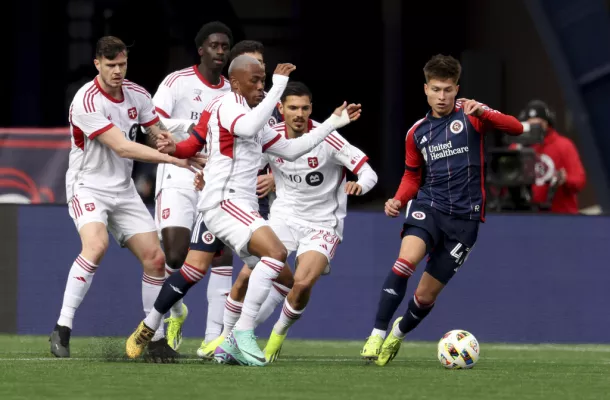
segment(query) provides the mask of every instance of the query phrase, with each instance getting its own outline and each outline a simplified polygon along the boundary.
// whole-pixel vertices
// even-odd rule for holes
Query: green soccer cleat
[[[235,339],[233,330],[220,344],[214,351],[214,359],[217,363],[231,365],[243,365],[247,366],[249,364],[238,347]]]
[[[287,335],[287,333],[283,335],[279,335],[272,330],[271,334],[264,350],[263,350],[267,363],[271,363],[276,361],[279,357],[282,347],[284,341]]]
[[[214,359],[214,355],[215,349],[226,339],[222,335],[217,338],[209,342],[203,341],[199,349],[197,349],[197,353],[198,357],[205,359],[210,359],[208,360]]]
[[[382,336],[378,335],[373,335],[368,337],[360,354],[362,358],[368,361],[372,361],[377,360],[383,344],[384,340]]]
[[[237,347],[247,362],[251,366],[265,366],[267,362],[266,361],[265,355],[261,350],[256,341],[256,337],[253,329],[240,331],[234,329],[233,332]]]
[[[398,352],[402,343],[403,339],[396,337],[393,333],[393,329],[402,319],[402,317],[398,317],[392,325],[392,329],[389,333],[382,345],[381,350],[375,363],[380,366],[384,366],[393,359],[394,359]]]
[[[165,319],[164,322],[168,323],[166,336],[169,345],[173,350],[178,351],[183,339],[182,330],[183,325],[188,315],[188,310],[187,306],[183,302],[182,307],[183,313],[181,317],[170,317]]]

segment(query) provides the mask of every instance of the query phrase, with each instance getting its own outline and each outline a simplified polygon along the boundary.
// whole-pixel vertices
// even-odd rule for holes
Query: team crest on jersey
[[[450,128],[451,132],[455,134],[459,134],[463,130],[464,126],[462,122],[458,120],[451,122]]]
[[[360,154],[356,154],[351,160],[350,162],[353,166],[354,165],[361,159],[361,155]]]
[[[130,119],[136,119],[138,115],[137,110],[135,107],[132,107],[127,110],[128,115]]]
[[[426,214],[420,211],[415,211],[411,214],[414,219],[419,220],[423,220],[426,218]]]
[[[170,214],[170,210],[169,208],[165,208],[167,209],[162,210],[162,218],[165,219],[169,218]]]
[[[277,124],[277,122],[276,118],[272,116],[272,117],[269,118],[268,123],[269,126],[272,127]]]
[[[213,243],[215,239],[215,237],[211,232],[207,231],[203,233],[201,237],[203,242],[204,243],[209,245]]]
[[[85,207],[86,210],[90,212],[95,210],[95,204],[93,203],[86,203],[84,207]]]
[[[308,164],[311,168],[315,168],[319,165],[317,157],[308,157]]]

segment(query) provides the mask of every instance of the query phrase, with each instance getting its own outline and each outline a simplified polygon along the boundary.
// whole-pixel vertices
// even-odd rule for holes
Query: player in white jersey
[[[121,246],[128,247],[143,265],[142,295],[145,314],[149,312],[164,280],[164,257],[155,230],[154,220],[138,195],[131,177],[133,160],[157,163],[169,163],[183,168],[192,169],[187,160],[180,160],[134,142],[140,125],[146,128],[148,145],[154,147],[172,139],[156,114],[149,94],[145,89],[124,79],[127,67],[127,50],[125,44],[117,37],[105,36],[98,41],[94,63],[99,73],[91,82],[85,84],[76,94],[70,107],[69,118],[72,140],[72,147],[69,158],[69,166],[66,176],[66,189],[70,215],[73,219],[82,242],[82,250],[70,270],[59,319],[50,339],[52,353],[58,357],[70,357],[69,342],[74,315],[90,286],[95,272],[108,246],[108,229]],[[149,352],[154,357],[173,357],[173,351],[164,340],[154,340],[150,343]]]
[[[153,98],[156,110],[167,125],[176,120],[187,120],[196,125],[205,107],[213,98],[230,91],[229,81],[221,75],[227,62],[233,33],[226,25],[220,22],[211,22],[202,26],[195,38],[195,42],[200,58],[199,64],[169,74],[159,86]],[[187,170],[168,165],[160,165],[157,170],[155,217],[157,228],[162,239],[166,260],[166,270],[168,276],[181,268],[188,253],[192,227],[195,221],[198,193],[194,190],[193,183],[194,174]],[[226,252],[221,256],[214,259],[208,286],[208,311],[206,329],[206,340],[213,340],[221,333],[225,299],[225,295],[230,290],[232,279],[232,252]],[[177,351],[182,341],[182,327],[188,314],[188,308],[180,300],[172,308],[168,319],[167,336],[168,344]],[[182,132],[173,131],[177,141],[185,140],[189,134],[188,130],[182,128]]]
[[[207,140],[211,151],[206,166],[206,184],[198,204],[198,208],[209,232],[231,248],[254,269],[244,303],[242,315],[234,330],[216,351],[218,357],[219,348],[227,358],[253,365],[265,365],[265,358],[257,344],[253,332],[254,319],[273,282],[283,267],[288,252],[258,212],[256,190],[257,176],[262,153],[266,151],[289,160],[293,160],[311,150],[335,129],[359,118],[361,106],[344,104],[328,119],[309,134],[298,139],[288,140],[267,126],[267,121],[278,101],[287,83],[289,74],[295,67],[290,64],[279,64],[272,79],[274,84],[266,98],[263,94],[265,74],[259,62],[250,56],[242,55],[233,60],[229,69],[232,91],[212,101],[203,113],[208,119],[208,128],[204,138],[199,132],[174,147],[168,146],[167,150],[182,158],[200,151]],[[127,355],[132,358],[138,357],[161,321],[162,315],[202,277],[205,271],[183,267],[181,274],[173,274],[166,282],[160,293],[153,310],[130,337],[126,347]]]
[[[282,313],[272,332],[264,352],[268,362],[274,362],[278,357],[289,327],[300,317],[306,306],[313,286],[321,275],[330,269],[330,263],[339,244],[343,239],[343,228],[348,195],[363,195],[372,189],[377,181],[377,175],[367,162],[368,158],[362,151],[351,145],[338,132],[333,132],[316,148],[292,162],[266,153],[263,158],[271,167],[275,180],[277,197],[271,208],[269,224],[290,253],[296,251],[297,267],[291,292],[278,289],[277,281],[262,307],[255,322],[256,326],[265,321],[279,304],[284,302]],[[290,139],[300,137],[320,125],[309,118],[312,111],[312,94],[305,85],[299,82],[289,82],[281,98],[281,109],[285,122],[275,125],[274,130]],[[241,293],[247,291],[250,269],[242,269],[232,289],[228,302],[235,293]],[[229,333],[240,313],[228,307],[225,311],[223,335]],[[346,169],[358,175],[358,182],[346,182]]]

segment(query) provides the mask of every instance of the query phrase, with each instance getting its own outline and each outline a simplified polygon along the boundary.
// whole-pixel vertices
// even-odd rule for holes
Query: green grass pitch
[[[351,399],[536,399],[610,399],[610,346],[594,345],[517,345],[481,343],[481,358],[473,370],[445,370],[436,359],[436,343],[405,341],[397,358],[387,366],[367,365],[357,357],[363,342],[288,340],[284,346],[281,359],[276,363],[262,368],[226,366],[199,361],[194,354],[201,341],[194,339],[186,340],[181,350],[185,358],[178,364],[150,364],[123,359],[124,338],[72,338],[72,359],[55,359],[49,353],[47,336],[0,336],[0,400],[25,399],[155,399],[191,400],[196,399]]]

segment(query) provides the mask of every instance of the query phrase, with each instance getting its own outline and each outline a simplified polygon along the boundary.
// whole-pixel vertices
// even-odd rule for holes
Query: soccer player
[[[154,221],[138,194],[131,176],[134,160],[158,163],[170,163],[178,167],[194,170],[187,160],[181,160],[134,142],[140,125],[146,129],[148,145],[154,147],[171,139],[156,113],[148,92],[140,86],[125,79],[127,64],[127,49],[124,43],[116,37],[106,36],[97,41],[94,63],[99,73],[93,80],[87,83],[76,93],[69,110],[69,119],[72,138],[72,145],[66,177],[66,188],[70,214],[79,233],[83,249],[70,268],[59,319],[50,338],[51,353],[58,357],[70,357],[69,342],[75,313],[85,296],[92,282],[93,277],[108,247],[108,229],[120,245],[128,248],[141,261],[144,271],[142,282],[142,298],[145,315],[149,313],[165,279],[164,272],[164,257],[155,230]],[[173,353],[163,338],[163,331],[159,330],[148,347],[151,357],[172,357]]]
[[[373,188],[377,181],[377,175],[367,162],[368,158],[362,151],[351,145],[335,131],[328,136],[323,143],[295,161],[290,161],[265,153],[265,162],[269,163],[276,181],[277,197],[272,206],[269,225],[290,253],[296,251],[296,262],[298,267],[294,276],[294,285],[286,297],[274,282],[275,291],[271,291],[256,319],[256,326],[264,321],[280,302],[284,302],[283,310],[271,334],[264,351],[267,362],[273,362],[278,358],[289,327],[300,318],[308,302],[313,285],[328,268],[339,244],[343,238],[343,229],[347,208],[347,195],[364,195]],[[304,84],[299,82],[289,82],[282,96],[280,108],[285,121],[274,126],[274,130],[289,139],[299,138],[320,124],[310,120],[312,109],[312,94]],[[248,284],[249,270],[244,270],[231,291],[246,291]],[[358,175],[358,182],[346,182],[346,169]],[[229,332],[234,327],[225,325],[224,332]],[[228,308],[226,312],[234,318],[232,310]]]
[[[228,69],[232,91],[212,101],[203,113],[208,120],[207,131],[201,132],[196,129],[188,140],[177,145],[169,145],[164,149],[179,157],[195,154],[209,141],[211,151],[206,167],[206,184],[198,204],[201,217],[210,233],[235,251],[246,263],[254,268],[249,289],[245,298],[242,314],[233,331],[220,346],[227,358],[235,359],[240,363],[260,366],[265,365],[265,357],[256,342],[253,330],[254,320],[262,303],[268,294],[272,283],[282,269],[287,255],[286,249],[258,212],[256,181],[262,153],[267,152],[288,160],[294,160],[311,150],[333,131],[360,117],[360,106],[343,104],[322,124],[307,135],[297,139],[287,140],[267,125],[268,119],[286,87],[288,76],[295,68],[292,64],[279,64],[273,77],[273,86],[267,96],[263,95],[265,73],[258,60],[244,54],[234,59]],[[139,356],[160,324],[162,315],[198,281],[202,278],[205,272],[184,263],[180,274],[173,274],[163,286],[153,310],[130,337],[126,345],[127,355],[132,358]]]
[[[232,280],[232,266],[231,269],[225,268],[212,268],[211,273],[222,274],[223,285],[218,287],[208,286],[207,296],[208,300],[208,314],[205,337],[197,351],[197,355],[202,358],[211,359],[216,348],[224,339],[227,335],[222,336],[221,332],[223,328],[223,318],[226,314],[226,307],[241,308],[243,300],[243,296],[233,302],[230,295]],[[257,186],[259,213],[264,219],[268,219],[269,209],[269,194],[274,188],[273,176],[269,172],[268,165],[259,170]],[[257,59],[265,71],[264,54],[264,47],[262,43],[254,40],[244,40],[237,43],[232,47],[229,57],[229,62],[241,55],[247,55]],[[220,245],[202,243],[199,238],[193,235],[190,249],[194,251],[205,250],[219,251]],[[272,126],[283,119],[277,107],[275,107],[267,125]],[[282,283],[282,278],[287,274],[282,274],[273,287],[287,289]],[[222,254],[232,259],[232,252],[226,249]],[[286,279],[289,285],[292,285],[292,276],[288,275]],[[251,270],[245,264],[242,270]],[[214,275],[210,276],[211,281]],[[202,258],[197,260],[201,262]]]
[[[523,125],[515,118],[501,113],[473,100],[461,99],[455,102],[462,65],[451,56],[436,55],[427,62],[423,70],[425,78],[424,90],[431,110],[411,127],[406,136],[405,171],[396,195],[385,203],[385,214],[395,218],[406,205],[406,218],[401,236],[402,242],[398,258],[383,284],[373,331],[361,351],[361,356],[383,366],[395,357],[406,334],[413,330],[431,311],[441,291],[465,261],[476,241],[480,222],[484,221],[485,202],[484,177],[484,134],[493,129],[516,135],[523,133]],[[404,297],[408,280],[425,254],[429,254],[427,265],[404,316],[396,319],[391,330],[387,333],[389,322]]]
[[[200,58],[199,64],[169,74],[159,86],[153,100],[156,110],[162,118],[168,118],[166,126],[175,121],[185,120],[193,124],[197,123],[205,107],[213,98],[230,91],[230,84],[222,75],[222,71],[226,64],[232,39],[232,31],[222,22],[211,22],[202,26],[195,38],[195,42]],[[198,195],[193,186],[194,173],[169,165],[162,165],[157,171],[155,218],[162,240],[166,258],[166,271],[168,276],[180,269],[184,262],[189,249],[192,228],[195,221]],[[222,328],[222,314],[224,310],[225,294],[230,290],[232,279],[232,252],[226,252],[222,256],[214,258],[208,286],[208,314],[206,328],[206,340],[211,334],[213,339],[219,335]],[[182,301],[178,301],[172,308],[168,320],[167,335],[168,343],[173,349],[178,350],[182,341],[182,327],[189,311]],[[173,131],[179,141],[189,137],[186,129],[180,136],[177,129]],[[213,320],[219,320],[215,327]]]

